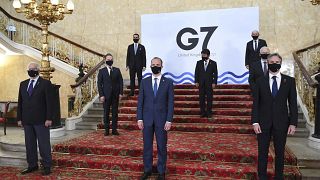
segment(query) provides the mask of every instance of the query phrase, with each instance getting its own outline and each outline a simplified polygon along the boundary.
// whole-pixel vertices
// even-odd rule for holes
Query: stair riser
[[[213,102],[216,101],[240,101],[238,102],[245,101],[250,101],[252,100],[251,96],[235,96],[231,95],[229,96],[225,96],[213,97]],[[174,99],[176,101],[199,101],[199,96],[197,95],[192,95],[190,96],[175,96]],[[138,97],[136,96],[131,96],[129,97],[124,97],[123,100],[136,100],[137,102]]]
[[[213,92],[214,95],[251,95],[251,91],[249,90],[241,90],[243,89],[237,90],[231,90],[215,89]],[[174,94],[177,95],[199,95],[199,91],[197,90],[182,90],[178,89],[180,90],[174,90]],[[130,93],[130,90],[124,90],[124,94],[127,95]],[[139,93],[138,90],[135,90],[135,95],[137,95]]]

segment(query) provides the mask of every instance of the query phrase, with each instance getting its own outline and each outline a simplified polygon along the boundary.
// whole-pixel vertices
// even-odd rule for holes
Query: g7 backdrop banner
[[[258,30],[259,24],[259,7],[250,7],[245,8],[223,9],[199,11],[153,14],[142,15],[141,20],[141,39],[146,48],[147,56],[147,69],[144,73],[144,77],[151,75],[150,64],[150,60],[156,56],[162,58],[164,63],[162,73],[167,77],[173,79],[175,84],[187,84],[194,83],[194,74],[196,62],[202,58],[200,53],[203,48],[208,48],[211,52],[210,58],[217,62],[218,68],[218,84],[243,84],[247,83],[248,73],[244,63],[246,43],[251,39],[251,31]]]

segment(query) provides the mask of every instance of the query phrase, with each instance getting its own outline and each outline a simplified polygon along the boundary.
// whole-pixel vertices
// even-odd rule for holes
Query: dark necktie
[[[255,45],[255,49],[253,50],[257,51],[257,40],[255,40],[254,47]]]
[[[111,67],[109,67],[110,73],[109,74],[112,80],[113,68]]]
[[[154,78],[155,83],[154,81],[154,88],[153,86],[154,92],[154,97],[156,97],[157,91],[158,86],[157,81],[158,78]]]
[[[31,81],[27,90],[27,91],[30,97],[32,95],[33,87],[34,80],[31,80]]]
[[[136,56],[137,48],[137,44],[135,42],[134,46],[134,50]]]
[[[268,70],[267,67],[267,61],[264,61],[264,65],[263,69],[264,75],[266,75]]]
[[[204,66],[204,70],[206,71],[208,63],[208,61],[205,61]]]
[[[272,88],[272,94],[274,98],[277,94],[278,90],[278,88],[276,78],[278,77],[274,76],[272,77],[273,81]]]

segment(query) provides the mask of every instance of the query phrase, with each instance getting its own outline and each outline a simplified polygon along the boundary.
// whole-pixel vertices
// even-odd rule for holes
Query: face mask
[[[138,43],[139,41],[139,39],[133,39],[134,43]]]
[[[209,58],[207,57],[202,57],[202,60],[207,60]]]
[[[28,72],[29,77],[35,77],[39,75],[39,71],[31,70],[26,71]]]
[[[275,72],[279,71],[280,67],[281,69],[281,64],[277,64],[275,63],[273,64],[268,64],[268,68],[270,71],[275,73]]]
[[[151,67],[151,69],[154,75],[155,74],[159,74],[161,71],[161,67],[153,66],[155,67]]]
[[[106,61],[106,63],[108,66],[112,66],[113,62],[112,60],[110,61]]]
[[[262,54],[260,55],[262,59],[268,59],[266,58],[270,55],[268,54]]]
[[[255,40],[257,40],[259,36],[253,36],[251,37]]]

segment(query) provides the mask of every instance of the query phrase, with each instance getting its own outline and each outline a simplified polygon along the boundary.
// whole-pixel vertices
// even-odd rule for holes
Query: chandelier
[[[310,1],[312,4],[313,5],[320,5],[320,0],[310,0]],[[303,1],[305,0],[301,0]]]
[[[67,5],[60,3],[59,0],[13,0],[13,6],[17,13],[23,13],[27,19],[32,19],[37,21],[40,23],[42,30],[42,56],[40,72],[43,78],[50,80],[52,77],[50,74],[56,70],[52,67],[50,67],[49,55],[48,40],[48,26],[52,23],[54,23],[60,20],[64,20],[65,14],[72,14],[74,7],[72,0],[68,0]]]

